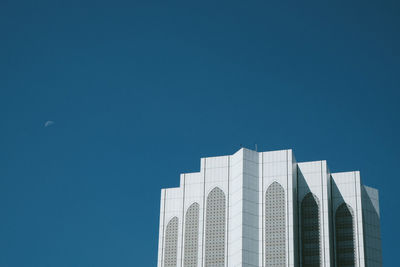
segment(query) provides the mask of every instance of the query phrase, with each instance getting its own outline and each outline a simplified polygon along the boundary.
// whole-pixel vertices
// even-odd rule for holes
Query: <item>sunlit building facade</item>
[[[242,148],[233,155],[201,158],[200,172],[181,174],[179,187],[175,188],[162,189],[161,194],[158,263],[158,267],[224,267],[237,266],[314,267],[327,266],[350,267],[382,267],[380,232],[380,221],[378,191],[361,184],[359,171],[330,173],[326,161],[297,162],[291,150],[259,152]]]

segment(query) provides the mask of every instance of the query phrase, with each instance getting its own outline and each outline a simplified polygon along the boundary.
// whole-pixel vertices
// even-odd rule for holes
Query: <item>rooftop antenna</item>
[[[256,143],[255,146],[255,151],[258,152],[258,147]]]

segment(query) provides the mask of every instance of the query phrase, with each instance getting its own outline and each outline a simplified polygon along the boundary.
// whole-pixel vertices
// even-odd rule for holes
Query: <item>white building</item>
[[[330,173],[326,161],[296,162],[292,150],[258,152],[242,148],[233,155],[217,157],[202,158],[200,172],[181,174],[180,187],[161,190],[161,198],[159,238],[158,267],[182,266],[186,267],[255,266],[335,266],[344,267],[348,266],[369,267],[382,266],[378,190],[361,185],[359,171],[336,173]]]

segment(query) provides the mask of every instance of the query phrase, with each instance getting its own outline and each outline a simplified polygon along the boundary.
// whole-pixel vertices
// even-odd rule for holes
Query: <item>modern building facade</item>
[[[220,267],[229,266],[321,267],[337,266],[382,267],[379,203],[377,190],[361,184],[359,171],[335,173],[329,171],[326,161],[296,162],[292,150],[285,150],[266,152],[258,152],[242,148],[234,154],[226,156],[202,158],[200,172],[181,174],[180,187],[161,190],[158,267]]]

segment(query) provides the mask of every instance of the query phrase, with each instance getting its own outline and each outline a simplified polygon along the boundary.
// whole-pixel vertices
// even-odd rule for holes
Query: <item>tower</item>
[[[199,172],[181,174],[180,187],[174,188],[162,189],[161,197],[159,238],[158,267],[183,266],[187,267],[258,266],[285,266],[289,267],[334,266],[382,266],[379,227],[379,203],[377,190],[361,184],[359,172],[330,173],[326,161],[296,162],[292,150],[257,152],[243,148],[232,155],[202,158]]]

